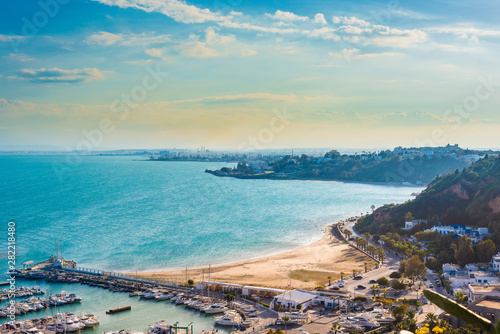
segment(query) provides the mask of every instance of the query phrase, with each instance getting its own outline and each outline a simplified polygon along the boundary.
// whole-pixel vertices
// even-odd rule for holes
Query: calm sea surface
[[[64,257],[77,261],[79,266],[124,272],[196,267],[231,262],[289,250],[308,244],[320,238],[326,225],[347,217],[371,211],[370,206],[404,202],[419,188],[352,183],[293,181],[247,180],[220,178],[204,173],[204,169],[214,169],[229,165],[221,163],[135,161],[133,157],[88,156],[78,160],[64,156],[0,156],[0,225],[4,235],[0,237],[4,246],[0,251],[3,273],[6,268],[7,221],[16,221],[17,262],[30,260],[43,261],[55,252],[55,239],[63,243]],[[100,310],[119,295],[83,286],[71,285],[67,292],[78,292],[89,297],[82,305],[72,307],[100,312],[89,305],[98,304]],[[176,307],[156,305],[166,315],[154,320],[141,315],[138,329],[162,319],[179,321]],[[203,324],[198,315],[183,312],[183,319]],[[103,321],[103,329],[115,323]],[[92,295],[99,293],[98,301]],[[124,293],[121,298],[130,299]]]

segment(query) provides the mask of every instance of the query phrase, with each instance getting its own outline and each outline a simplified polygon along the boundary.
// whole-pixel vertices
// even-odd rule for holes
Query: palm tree
[[[375,205],[371,205],[372,212],[374,212],[375,208]]]
[[[339,324],[335,323],[333,325],[332,323],[331,330],[334,334],[337,334],[337,331],[340,330],[341,326]]]
[[[368,263],[366,262],[364,262],[365,274],[367,271],[367,267]]]
[[[344,272],[340,272],[341,279],[342,281],[345,274]]]
[[[353,277],[357,276],[356,275],[356,270],[354,269],[352,270],[353,274]]]
[[[283,316],[282,319],[284,321],[285,325],[285,334],[287,334],[287,324],[290,320],[291,318],[287,316]]]
[[[389,290],[387,289],[383,289],[382,292],[384,298],[386,298],[387,293],[388,295]]]

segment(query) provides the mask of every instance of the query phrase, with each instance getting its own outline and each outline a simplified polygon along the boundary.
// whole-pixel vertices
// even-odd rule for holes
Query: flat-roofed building
[[[500,318],[500,296],[491,296],[487,295],[475,301],[469,305],[469,309],[485,318],[491,320],[495,325]]]

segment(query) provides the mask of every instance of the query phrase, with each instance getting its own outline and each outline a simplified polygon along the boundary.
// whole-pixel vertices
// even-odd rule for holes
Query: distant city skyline
[[[26,0],[20,5],[15,2],[2,2],[0,16],[0,146],[35,145],[63,147],[67,149],[155,149],[167,147],[231,150],[302,148],[393,148],[397,146],[440,146],[457,143],[463,148],[498,148],[500,128],[500,59],[500,26],[497,15],[500,11],[500,3],[456,1],[415,2],[407,1],[252,1],[236,0],[194,1],[163,0]]]

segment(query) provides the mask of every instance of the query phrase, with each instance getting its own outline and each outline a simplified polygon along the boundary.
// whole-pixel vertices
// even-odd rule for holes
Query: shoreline
[[[292,276],[291,284],[294,288],[305,289],[313,289],[318,286],[327,283],[329,279],[334,280],[340,277],[340,272],[350,275],[353,269],[359,271],[364,270],[364,263],[374,264],[372,259],[340,240],[332,234],[333,225],[328,225],[321,239],[310,244],[291,250],[272,255],[262,256],[252,259],[248,259],[229,263],[210,266],[210,281],[246,285],[260,286],[274,288],[286,288]],[[142,277],[185,283],[186,278],[195,280],[195,284],[203,280],[208,281],[209,266],[190,269],[164,270],[141,272]]]

